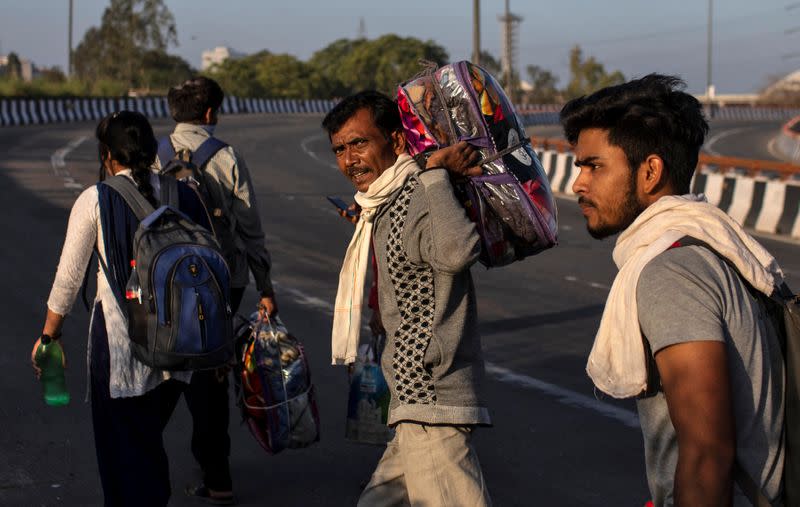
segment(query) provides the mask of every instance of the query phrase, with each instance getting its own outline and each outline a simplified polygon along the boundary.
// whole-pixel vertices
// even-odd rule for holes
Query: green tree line
[[[250,97],[298,98],[303,99],[341,97],[363,89],[377,89],[393,95],[397,84],[419,72],[421,60],[430,61],[442,66],[448,62],[447,51],[432,41],[424,41],[411,37],[405,38],[392,34],[375,39],[341,39],[316,52],[306,63],[289,54],[275,54],[265,50],[241,59],[226,61],[208,70],[207,74],[218,81],[226,92],[237,96]]]

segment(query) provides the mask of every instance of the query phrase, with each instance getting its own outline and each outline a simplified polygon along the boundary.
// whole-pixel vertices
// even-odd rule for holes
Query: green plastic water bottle
[[[36,362],[41,370],[41,375],[40,379],[43,390],[43,397],[46,404],[53,406],[63,406],[68,404],[70,400],[70,396],[67,390],[65,381],[63,361],[63,355],[61,347],[47,335],[43,335],[36,353]]]

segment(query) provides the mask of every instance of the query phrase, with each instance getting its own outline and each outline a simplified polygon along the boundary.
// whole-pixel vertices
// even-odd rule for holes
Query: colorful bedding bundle
[[[257,312],[251,319],[250,326],[252,330],[243,345],[240,369],[240,405],[244,419],[256,440],[270,454],[276,454],[284,449],[305,447],[319,440],[319,417],[309,367],[303,347],[297,339],[289,333],[277,317],[272,321],[259,319]]]
[[[482,240],[481,262],[488,267],[502,266],[535,254],[555,245],[557,241],[557,211],[547,177],[509,100],[496,80],[485,70],[466,61],[461,61],[426,73],[400,86],[398,90],[398,102],[410,153],[414,155],[466,141],[481,150],[483,174],[456,185],[456,190],[470,217],[476,224]]]

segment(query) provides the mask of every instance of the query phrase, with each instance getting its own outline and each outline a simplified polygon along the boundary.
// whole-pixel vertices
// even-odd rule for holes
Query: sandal
[[[198,499],[213,505],[236,505],[236,500],[232,492],[220,494],[212,494],[210,490],[203,484],[196,486],[187,486],[184,491],[187,496]]]

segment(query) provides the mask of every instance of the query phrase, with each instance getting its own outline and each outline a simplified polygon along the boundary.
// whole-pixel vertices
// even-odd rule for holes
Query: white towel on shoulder
[[[355,200],[361,208],[360,217],[343,261],[335,303],[332,337],[332,364],[350,364],[355,361],[360,337],[362,304],[372,236],[373,221],[378,208],[389,200],[395,192],[401,189],[410,175],[421,170],[412,157],[404,153],[397,158],[394,165],[388,168],[371,184],[366,192],[358,192],[355,196]]]
[[[618,238],[613,254],[613,258],[619,270],[610,291],[602,318],[586,368],[588,374],[597,388],[615,398],[626,398],[638,395],[647,387],[645,352],[638,319],[636,292],[639,277],[643,269],[651,260],[671,247],[676,241],[687,236],[703,241],[732,263],[738,271],[754,288],[769,295],[776,284],[783,282],[783,274],[774,257],[729,216],[714,205],[709,204],[703,195],[688,195],[680,196],[665,196],[647,208]]]

